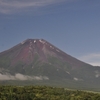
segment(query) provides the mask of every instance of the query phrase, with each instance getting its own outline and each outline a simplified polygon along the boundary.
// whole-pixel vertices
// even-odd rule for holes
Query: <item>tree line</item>
[[[98,93],[87,92],[76,90],[68,90],[64,88],[60,88],[47,86],[0,86],[0,100],[100,100],[100,94]]]

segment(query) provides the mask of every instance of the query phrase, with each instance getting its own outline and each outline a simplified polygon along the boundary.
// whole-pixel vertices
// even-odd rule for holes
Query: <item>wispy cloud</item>
[[[28,8],[31,8],[31,10],[37,7],[40,7],[50,5],[56,3],[58,3],[66,1],[71,1],[69,0],[0,0],[0,13],[5,13],[6,14],[18,11],[24,11]]]
[[[96,66],[100,66],[100,53],[93,53],[89,54],[79,57],[79,59],[92,65]]]
[[[33,76],[25,75],[18,73],[14,75],[11,75],[8,73],[4,74],[0,74],[0,80],[22,80],[20,81],[29,80],[48,80],[50,79],[46,76]]]
[[[63,2],[64,3],[74,2],[81,3],[77,1],[86,1],[84,0],[0,0],[0,13],[7,14],[15,13],[18,12],[16,13],[20,12],[33,11],[37,9],[38,8],[54,4],[59,4]],[[81,5],[79,3],[79,6],[75,6],[75,4],[72,6],[67,8],[70,9],[75,9],[73,10],[77,9],[75,10],[80,9],[87,9],[85,10],[92,8],[100,6],[99,3],[96,2],[95,5],[93,1],[93,4],[91,0],[91,2],[89,1],[88,0],[87,5],[83,5],[85,4]]]

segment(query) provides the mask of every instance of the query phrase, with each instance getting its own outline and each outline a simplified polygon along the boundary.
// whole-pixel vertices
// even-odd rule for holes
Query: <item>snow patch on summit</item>
[[[36,43],[36,40],[34,40],[34,43]]]
[[[54,49],[53,45],[52,47],[51,45],[50,48]]]
[[[56,50],[57,52],[61,52],[57,49]]]
[[[27,40],[23,41],[22,40],[21,44],[24,44],[26,41]]]
[[[42,41],[41,39],[38,41],[44,44],[45,42],[46,41]]]

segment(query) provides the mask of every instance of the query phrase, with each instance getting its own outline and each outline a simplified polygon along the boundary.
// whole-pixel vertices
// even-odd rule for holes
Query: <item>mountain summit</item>
[[[6,80],[11,81],[16,81],[16,80],[20,81],[25,80],[23,81],[28,81],[28,83],[30,83],[29,81],[33,82],[34,84],[36,81],[40,82],[41,80],[42,84],[52,84],[56,85],[73,87],[79,87],[81,88],[86,87],[84,88],[89,87],[98,88],[98,87],[100,83],[100,69],[99,67],[95,67],[86,63],[83,62],[67,54],[58,48],[43,39],[28,39],[24,41],[15,46],[10,49],[0,53],[0,76],[1,84],[3,81],[3,84]],[[92,85],[91,83],[92,81]]]

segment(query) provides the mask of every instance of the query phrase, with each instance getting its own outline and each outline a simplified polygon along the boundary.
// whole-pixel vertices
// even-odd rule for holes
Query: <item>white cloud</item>
[[[39,7],[46,6],[51,4],[58,3],[66,1],[71,1],[69,0],[0,0],[0,13],[5,13],[6,14],[18,11],[26,11],[27,8],[31,8],[31,10],[32,10],[37,7]]]
[[[83,79],[79,79],[75,77],[73,79],[76,81],[83,81]]]
[[[92,65],[96,66],[100,66],[100,53],[92,53],[90,54],[89,54],[79,57],[78,58],[83,61]]]
[[[0,13],[7,14],[15,13],[22,12],[31,11],[35,11],[33,10],[38,11],[35,9],[42,7],[54,4],[60,4],[61,2],[66,3],[73,2],[82,1],[80,0],[0,0]],[[90,5],[87,4],[87,6],[85,5],[84,7],[84,5],[80,7],[81,6],[78,7],[77,5],[77,7],[73,5],[73,6],[67,8],[70,9],[75,9],[73,10],[78,9],[86,9],[86,11],[89,7],[90,8],[97,6],[100,6],[100,5],[96,3],[97,4],[92,3],[94,4],[90,3],[92,4]]]
[[[96,78],[100,77],[100,75],[99,71],[96,70],[95,73],[96,75],[95,76]]]
[[[50,79],[46,76],[33,76],[25,75],[18,73],[14,75],[11,75],[8,73],[4,74],[0,74],[0,80],[22,80],[20,81],[27,80],[48,80]]]
[[[74,80],[76,81],[80,80],[78,78],[74,77]]]

